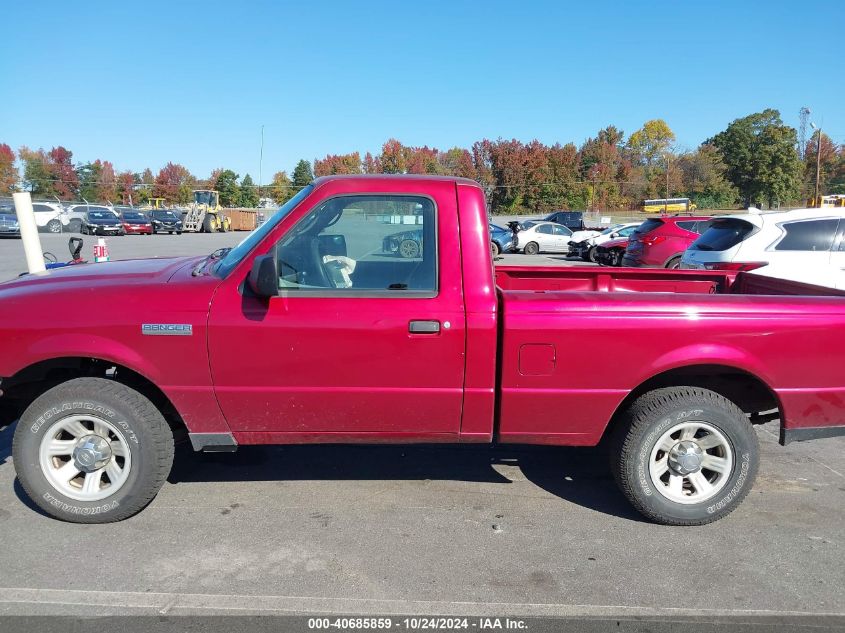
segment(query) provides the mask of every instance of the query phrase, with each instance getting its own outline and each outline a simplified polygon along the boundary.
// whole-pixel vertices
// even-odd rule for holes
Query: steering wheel
[[[310,252],[315,275],[318,278],[313,281],[320,283],[310,284],[328,288],[335,288],[336,286],[332,281],[326,268],[319,250],[319,240],[313,237],[310,241]]]

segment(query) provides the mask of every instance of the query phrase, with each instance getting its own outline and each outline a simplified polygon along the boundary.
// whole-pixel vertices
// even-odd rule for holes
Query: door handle
[[[436,334],[440,332],[440,322],[435,320],[413,320],[409,322],[409,327],[408,329],[409,333],[420,334]]]

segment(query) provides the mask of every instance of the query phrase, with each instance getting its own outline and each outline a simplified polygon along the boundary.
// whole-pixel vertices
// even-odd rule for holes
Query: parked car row
[[[157,233],[181,234],[184,226],[181,214],[168,209],[142,210],[128,206],[117,206],[73,204],[66,207],[56,202],[32,202],[37,227],[41,232],[54,233],[72,232],[93,235],[151,235]],[[19,237],[20,231],[16,213],[12,202],[0,202],[0,235]]]

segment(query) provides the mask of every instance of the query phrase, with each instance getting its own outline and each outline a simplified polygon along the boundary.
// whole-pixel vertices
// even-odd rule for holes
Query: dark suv
[[[544,217],[544,221],[554,222],[565,226],[574,232],[585,230],[585,224],[583,218],[584,211],[556,211]]]
[[[690,216],[667,216],[648,218],[631,236],[621,266],[638,267],[679,268],[683,252],[710,226],[711,218]]]

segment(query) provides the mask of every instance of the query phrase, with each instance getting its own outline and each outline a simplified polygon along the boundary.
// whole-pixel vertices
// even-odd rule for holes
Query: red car
[[[629,243],[629,238],[625,237],[608,241],[595,247],[594,257],[597,264],[607,266],[614,266],[618,267],[622,265],[622,261]]]
[[[119,210],[120,219],[126,234],[131,235],[136,234],[153,235],[153,228],[151,222],[144,213],[136,210]]]
[[[676,269],[680,267],[681,258],[684,252],[708,227],[712,218],[688,216],[667,216],[648,219],[632,234],[621,265],[631,267],[651,267]]]
[[[492,266],[486,201],[479,183],[457,177],[372,175],[324,177],[310,183],[235,247],[205,256],[129,260],[73,265],[0,283],[0,419],[18,420],[11,452],[21,489],[43,512],[71,522],[100,523],[128,518],[148,505],[167,478],[174,458],[175,438],[187,437],[197,451],[233,451],[243,445],[311,443],[485,443],[595,446],[606,439],[613,456],[613,472],[624,494],[648,519],[672,525],[701,525],[734,511],[752,487],[761,456],[754,424],[779,419],[781,443],[845,434],[845,291],[731,271]],[[398,230],[421,231],[420,248],[415,258],[385,257],[381,241]],[[594,351],[579,358],[579,372],[569,371],[575,346]],[[625,338],[625,353],[606,357]]]

